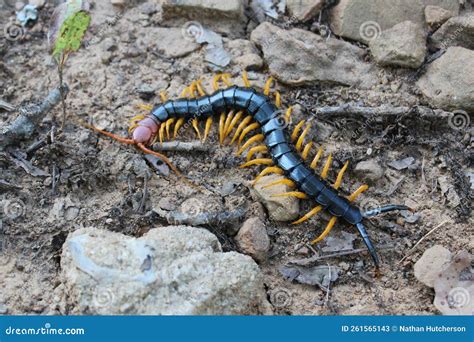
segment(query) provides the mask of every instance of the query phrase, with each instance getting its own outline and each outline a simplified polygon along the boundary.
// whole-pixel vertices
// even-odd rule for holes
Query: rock
[[[301,21],[306,21],[312,18],[318,14],[321,10],[324,4],[325,0],[287,0],[286,3],[287,8],[290,14],[298,20]]]
[[[293,85],[306,84],[317,82],[324,82],[348,85],[358,85],[364,88],[369,87],[376,82],[375,72],[371,70],[371,66],[363,61],[365,51],[359,48],[341,40],[331,38],[327,39],[308,31],[300,29],[283,30],[265,21],[257,27],[251,34],[251,40],[263,50],[264,59],[268,65],[271,74],[282,82]]]
[[[440,7],[436,6],[426,6],[425,11],[425,20],[428,25],[432,30],[436,30],[437,29],[445,22],[450,18],[454,16],[454,13],[450,11]]]
[[[243,16],[243,6],[241,0],[228,0],[224,1],[214,0],[162,0],[162,14],[164,19],[167,19],[175,17],[198,17],[202,16],[220,18],[225,17],[233,19]]]
[[[465,316],[474,314],[474,272],[471,265],[474,260],[473,256],[467,250],[462,250],[453,257],[451,262],[443,271],[438,273],[434,283],[435,296],[434,303],[435,307],[444,315],[463,315]]]
[[[47,0],[29,0],[28,2],[29,4],[34,6],[39,9],[43,7],[45,5],[46,1]]]
[[[244,70],[257,70],[263,67],[263,61],[259,54],[257,49],[252,42],[242,39],[235,39],[237,40],[232,40],[227,43],[227,48],[229,49],[232,56],[232,60]]]
[[[112,5],[119,6],[125,6],[125,5],[127,1],[125,0],[110,0]]]
[[[269,313],[269,306],[263,286],[263,281],[257,264],[249,257],[235,252],[223,253],[216,237],[207,230],[184,226],[171,226],[153,229],[140,238],[129,237],[122,234],[91,228],[82,228],[69,235],[63,246],[63,251],[61,260],[62,278],[65,288],[66,301],[74,314],[184,315],[243,315]]]
[[[185,38],[182,28],[174,28],[150,27],[148,30],[148,37],[153,37],[149,41],[150,45],[146,44],[149,48],[155,50],[159,53],[163,53],[166,57],[182,57],[200,48],[200,44]]]
[[[335,34],[351,39],[367,43],[378,36],[381,32],[390,28],[397,24],[407,21],[410,21],[421,26],[425,23],[424,13],[424,8],[429,5],[434,5],[451,11],[456,14],[459,12],[459,4],[458,0],[379,0],[375,1],[371,0],[342,0],[330,11],[331,28]]]
[[[446,53],[432,63],[428,66],[426,72],[420,79],[417,84],[423,94],[432,106],[448,110],[459,110],[474,111],[474,73],[470,72],[466,72],[466,70],[474,70],[474,51],[459,47],[451,47],[447,49]]]
[[[397,66],[412,68],[416,69],[420,67],[425,59],[426,51],[426,36],[422,27],[409,21],[407,21],[396,25],[392,28],[382,32],[378,37],[370,41],[369,46],[372,54],[377,62],[382,65]]]
[[[463,47],[467,49],[474,49],[474,14],[466,16],[459,16],[451,18],[444,23],[431,37],[434,47],[441,49],[447,49],[448,47],[455,46]]]
[[[238,233],[236,237],[236,242],[239,248],[246,254],[250,255],[256,260],[261,262],[267,260],[268,252],[270,248],[270,240],[268,236],[264,222],[258,217],[254,217],[245,221]]]
[[[415,263],[414,268],[414,272],[415,276],[419,281],[432,288],[434,287],[434,282],[440,272],[442,272],[449,264],[451,260],[451,252],[442,246],[436,245],[425,251],[420,259]]]
[[[370,184],[374,184],[378,180],[382,178],[384,174],[384,170],[376,159],[371,159],[359,162],[355,167],[354,172],[361,180]]]
[[[270,219],[283,222],[295,220],[300,216],[299,209],[299,200],[293,197],[272,197],[272,195],[284,193],[290,191],[287,185],[278,185],[267,188],[262,188],[266,185],[272,182],[282,179],[283,177],[279,175],[269,175],[261,178],[253,189],[258,198],[265,206],[269,214]]]

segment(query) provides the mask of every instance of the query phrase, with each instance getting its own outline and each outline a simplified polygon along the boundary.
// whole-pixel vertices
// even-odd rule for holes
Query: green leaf
[[[90,23],[91,19],[90,15],[84,11],[79,11],[70,15],[66,18],[61,26],[58,37],[57,37],[52,55],[58,62],[61,58],[61,56],[67,56],[69,53],[77,51],[80,48],[82,40],[87,29]]]

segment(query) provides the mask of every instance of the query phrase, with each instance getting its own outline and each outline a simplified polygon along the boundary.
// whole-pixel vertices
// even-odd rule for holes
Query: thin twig
[[[153,149],[161,151],[180,152],[189,152],[193,151],[206,152],[210,150],[210,146],[202,144],[202,142],[198,140],[188,142],[174,141],[159,143],[153,145]]]
[[[10,125],[2,127],[0,130],[0,145],[2,148],[21,140],[30,137],[35,130],[37,126],[47,113],[53,109],[61,100],[61,96],[60,89],[55,89],[48,94],[48,96],[38,105],[34,105],[22,108],[20,108],[20,114]],[[63,92],[67,95],[68,90],[67,86],[63,85]]]
[[[398,263],[399,264],[403,262],[407,258],[411,255],[412,255],[421,242],[435,231],[447,223],[451,221],[449,220],[445,220],[437,226],[432,229],[419,240],[407,253]]]

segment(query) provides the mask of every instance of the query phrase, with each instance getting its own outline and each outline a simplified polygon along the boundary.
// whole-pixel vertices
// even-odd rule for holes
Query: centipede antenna
[[[122,137],[109,132],[105,131],[85,122],[81,120],[80,119],[80,124],[96,132],[111,138],[117,141],[125,144],[134,145],[135,141],[132,139]]]
[[[388,205],[365,211],[362,215],[367,218],[369,217],[373,217],[378,215],[392,211],[397,211],[406,210],[413,211],[412,209],[404,205],[394,205],[390,204],[392,205]]]
[[[367,247],[376,267],[378,270],[379,264],[379,259],[374,246],[373,245],[370,239],[364,226],[361,222],[360,222],[356,224],[356,226]]]

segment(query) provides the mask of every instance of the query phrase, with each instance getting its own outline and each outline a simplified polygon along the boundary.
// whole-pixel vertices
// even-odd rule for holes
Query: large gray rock
[[[151,230],[141,238],[129,237],[121,234],[93,228],[80,229],[69,235],[64,245],[61,262],[62,278],[66,289],[67,303],[72,309],[71,314],[137,314],[160,315],[215,315],[258,314],[269,313],[269,307],[263,287],[263,282],[258,266],[250,257],[233,252],[223,253],[216,237],[207,230],[183,226],[171,226]]]
[[[390,29],[384,31],[376,38],[370,41],[369,46],[372,54],[377,62],[382,65],[407,67],[410,68],[417,68],[421,66],[425,58],[426,52],[426,35],[423,29],[419,24],[415,24],[409,21],[407,21],[396,25]]]
[[[440,7],[436,6],[426,6],[425,11],[425,18],[426,22],[430,28],[430,29],[434,30],[439,28],[442,24],[455,15],[454,14],[454,13],[450,11]]]
[[[331,29],[338,35],[351,39],[367,43],[378,36],[381,32],[390,28],[397,24],[406,21],[410,21],[420,25],[425,23],[424,12],[425,6],[432,5],[437,6],[451,11],[457,14],[459,11],[459,4],[458,0],[340,0],[339,4],[331,10]]]
[[[459,47],[450,47],[441,57],[429,65],[425,73],[420,79],[417,84],[423,94],[428,100],[432,106],[448,110],[459,110],[474,111],[474,73],[468,71],[474,70],[474,51]]]
[[[437,48],[446,49],[452,46],[458,46],[473,50],[474,48],[474,14],[466,16],[460,16],[451,18],[442,25],[432,36],[433,45]]]
[[[306,30],[298,29],[284,30],[267,22],[259,25],[251,34],[251,40],[262,49],[265,60],[269,67],[270,73],[279,80],[285,83],[293,85],[308,84],[315,82],[325,82],[357,86],[365,88],[372,86],[376,81],[376,76],[370,65],[363,61],[364,50],[338,39],[327,39]]]
[[[241,17],[243,12],[242,0],[228,0],[224,1],[218,0],[160,0],[162,7],[162,12],[163,18],[167,19],[175,17],[200,17],[204,16],[209,17],[225,17],[233,19],[236,17]]]
[[[302,21],[306,21],[312,18],[318,14],[321,10],[325,2],[324,0],[286,0],[286,5],[289,12],[291,16],[295,19]]]

